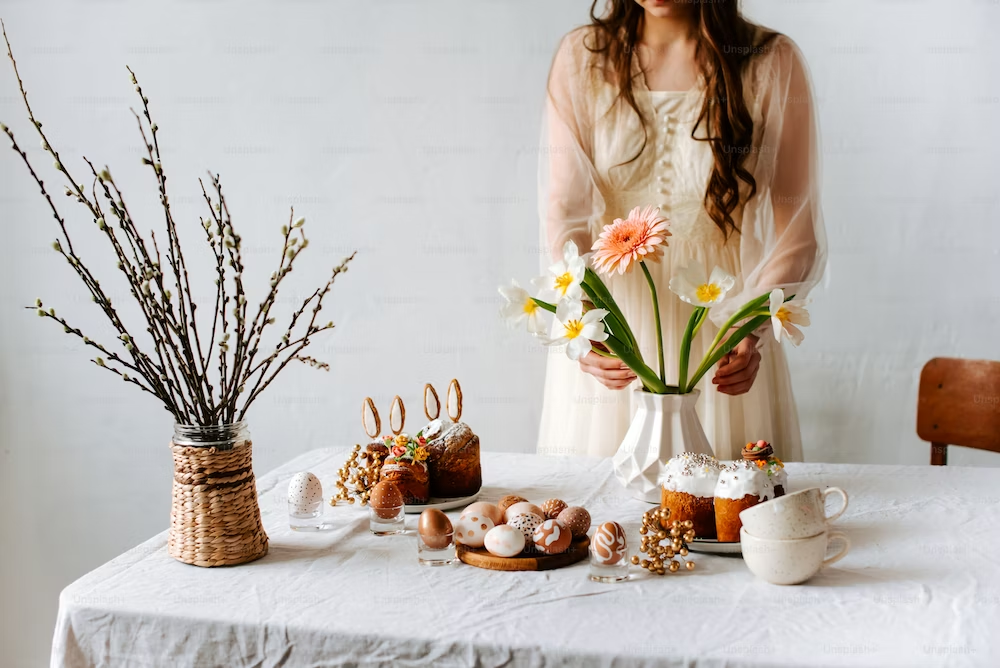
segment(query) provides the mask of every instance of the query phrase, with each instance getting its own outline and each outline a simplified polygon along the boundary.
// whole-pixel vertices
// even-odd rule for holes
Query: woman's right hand
[[[581,370],[593,376],[608,389],[617,390],[625,389],[637,378],[636,374],[620,360],[616,358],[607,358],[592,351],[579,360]]]

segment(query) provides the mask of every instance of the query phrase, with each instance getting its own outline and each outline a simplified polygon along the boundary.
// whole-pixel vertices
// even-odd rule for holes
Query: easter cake
[[[436,417],[440,411],[436,393],[430,384],[425,386],[425,412],[430,422],[417,434],[417,438],[424,440],[428,456],[431,496],[438,498],[468,497],[478,493],[482,485],[482,475],[480,459],[480,440],[467,424],[460,421],[462,406],[461,390],[457,380],[453,379],[450,384],[448,393],[449,405],[454,391],[456,408],[453,418],[450,404],[447,408],[448,416],[444,418]],[[433,397],[434,409],[428,406],[429,394]]]
[[[661,507],[670,510],[670,520],[692,521],[696,537],[712,539],[716,537],[715,497],[721,466],[714,456],[684,452],[677,455],[668,462],[661,477]]]
[[[739,515],[741,511],[774,497],[774,491],[771,479],[765,470],[750,460],[740,460],[726,464],[721,469],[715,491],[714,503],[717,538],[719,542],[738,542],[740,538],[741,521]]]

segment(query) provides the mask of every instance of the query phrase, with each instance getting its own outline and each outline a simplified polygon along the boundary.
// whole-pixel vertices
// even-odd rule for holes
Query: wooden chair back
[[[931,443],[931,465],[947,465],[947,445],[956,445],[1000,453],[1000,362],[951,358],[934,358],[924,366],[920,377],[917,413],[917,433],[920,438]]]

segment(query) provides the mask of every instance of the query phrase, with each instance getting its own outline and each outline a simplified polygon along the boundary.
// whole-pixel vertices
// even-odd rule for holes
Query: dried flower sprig
[[[269,290],[251,318],[245,286],[241,236],[235,231],[219,176],[210,174],[210,190],[199,180],[210,214],[199,221],[215,260],[215,296],[210,335],[203,340],[187,266],[170,202],[158,138],[159,127],[150,114],[149,102],[132,70],[127,67],[131,81],[141,101],[141,114],[133,110],[146,152],[140,161],[153,172],[164,217],[165,235],[163,253],[153,231],[147,244],[107,166],[99,170],[84,156],[91,181],[90,194],[83,182],[73,177],[33,113],[4,25],[0,22],[7,51],[29,119],[40,138],[41,148],[52,157],[54,168],[66,179],[65,195],[84,207],[117,256],[117,268],[128,281],[129,291],[143,315],[145,333],[139,342],[97,279],[74,248],[68,226],[46,186],[8,126],[0,123],[0,132],[5,133],[44,197],[62,234],[51,245],[71,266],[115,330],[121,351],[93,340],[39,300],[31,307],[39,316],[53,320],[99,353],[90,361],[158,398],[180,424],[220,425],[243,419],[249,406],[292,360],[329,372],[329,365],[302,353],[315,335],[335,327],[333,323],[316,323],[324,301],[338,275],[346,272],[353,253],[333,269],[327,282],[303,301],[271,353],[261,353],[264,331],[276,321],[271,314],[280,286],[309,242],[304,233],[304,218],[296,218],[292,208],[288,224],[281,227],[283,241],[278,269],[270,277]]]

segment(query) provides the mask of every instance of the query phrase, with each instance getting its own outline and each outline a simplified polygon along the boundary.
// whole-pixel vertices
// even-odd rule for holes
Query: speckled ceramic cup
[[[837,562],[847,554],[850,548],[850,542],[845,533],[836,531],[827,531],[812,537],[793,540],[780,540],[759,538],[748,533],[745,525],[741,530],[741,547],[743,558],[750,571],[763,580],[776,585],[792,585],[804,582],[813,576],[823,567]],[[836,541],[843,543],[840,551],[830,557],[826,557],[830,544]]]
[[[836,486],[823,489],[816,487],[785,495],[748,508],[740,513],[741,524],[755,537],[769,539],[797,539],[815,536],[827,530],[827,523],[836,519],[847,509],[848,499],[846,492]],[[827,495],[839,495],[843,502],[840,508],[831,515],[827,515],[825,506]]]

